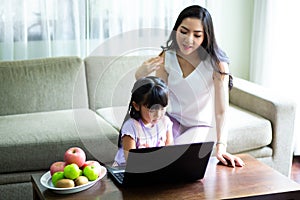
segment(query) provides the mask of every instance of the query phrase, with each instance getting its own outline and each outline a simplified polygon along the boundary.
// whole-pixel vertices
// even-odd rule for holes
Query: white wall
[[[228,0],[224,1],[212,0],[208,0],[208,8],[213,18],[216,35],[219,45],[228,55],[231,61],[230,69],[234,76],[235,76],[249,80],[250,53],[251,46],[252,28],[253,6],[254,3],[253,0]]]

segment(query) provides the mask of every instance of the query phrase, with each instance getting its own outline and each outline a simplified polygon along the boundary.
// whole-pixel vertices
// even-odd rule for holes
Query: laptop
[[[214,146],[214,142],[201,142],[203,143],[198,143],[174,145],[160,147],[156,147],[136,149],[131,149],[129,152],[126,166],[115,167],[107,166],[108,175],[111,177],[114,182],[121,186],[138,185],[142,185],[156,183],[189,182],[198,180],[203,178]]]

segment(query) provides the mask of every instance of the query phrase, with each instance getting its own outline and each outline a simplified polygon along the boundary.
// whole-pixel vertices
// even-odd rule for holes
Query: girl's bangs
[[[152,90],[152,91],[147,94],[145,102],[143,102],[143,106],[144,105],[148,108],[150,108],[156,105],[161,105],[159,106],[166,107],[168,104],[168,93],[166,89],[160,87],[156,87],[156,88]]]

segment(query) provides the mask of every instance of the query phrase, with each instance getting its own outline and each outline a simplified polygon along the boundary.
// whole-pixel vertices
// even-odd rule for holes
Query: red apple
[[[70,164],[74,163],[78,165],[78,167],[82,167],[86,160],[86,155],[84,151],[81,148],[77,147],[71,147],[66,151],[64,155],[64,159],[66,163],[66,164]]]
[[[97,161],[93,160],[89,160],[87,161],[86,161],[82,167],[82,169],[83,171],[85,167],[88,166],[93,166],[93,170],[95,170],[98,174],[99,177],[101,174],[101,168],[102,168],[100,163]]]
[[[64,170],[65,165],[66,167],[66,163],[62,161],[56,161],[58,162],[54,162],[50,167],[50,172],[51,176],[56,172],[63,172]]]

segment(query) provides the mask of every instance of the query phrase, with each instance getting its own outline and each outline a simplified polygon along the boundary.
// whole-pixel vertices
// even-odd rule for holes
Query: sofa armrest
[[[280,93],[276,93],[267,88],[261,86],[257,84],[235,77],[234,80],[234,86],[230,93],[230,103],[249,111],[259,115],[271,121],[272,127],[272,140],[271,147],[273,150],[273,158],[272,167],[276,169],[287,176],[289,176],[291,168],[292,160],[293,149],[294,129],[294,125],[296,106],[295,102],[280,95]]]

